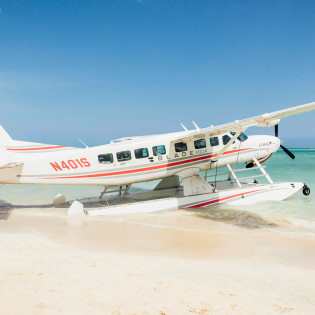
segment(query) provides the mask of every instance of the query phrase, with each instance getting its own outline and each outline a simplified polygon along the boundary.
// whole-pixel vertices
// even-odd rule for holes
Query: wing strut
[[[220,158],[224,153],[232,144],[241,133],[242,132],[236,132],[235,134],[229,141],[218,153],[212,160],[211,162],[215,162],[220,159]]]

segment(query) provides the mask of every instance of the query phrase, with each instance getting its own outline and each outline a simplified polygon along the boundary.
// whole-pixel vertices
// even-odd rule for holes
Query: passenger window
[[[222,137],[223,143],[223,145],[225,145],[229,142],[231,138],[227,135],[225,135]]]
[[[175,150],[176,152],[180,152],[187,151],[187,144],[183,142],[178,142],[180,143],[175,143]]]
[[[194,141],[194,145],[195,149],[201,149],[206,147],[206,143],[205,139],[201,139]]]
[[[139,149],[135,149],[134,151],[136,159],[138,159],[145,158],[149,156],[148,149],[146,148],[141,148]]]
[[[108,164],[113,163],[113,156],[110,152],[109,154],[104,154],[98,155],[98,159],[99,163],[104,164]]]
[[[153,155],[155,156],[162,155],[166,154],[165,146],[163,145],[157,145],[159,146],[155,146],[151,149],[153,150]]]
[[[131,152],[129,151],[123,151],[121,152],[117,152],[116,154],[118,162],[122,162],[124,161],[131,160]]]
[[[219,144],[219,138],[217,137],[211,137],[210,140],[210,145],[213,146],[218,146]]]

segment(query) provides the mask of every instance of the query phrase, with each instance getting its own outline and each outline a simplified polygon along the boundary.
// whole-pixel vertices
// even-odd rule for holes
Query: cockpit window
[[[225,135],[222,137],[223,143],[223,145],[226,145],[231,139],[232,138],[227,135]]]
[[[243,142],[247,140],[248,138],[249,137],[245,134],[243,133],[242,132],[238,138],[241,142]]]
[[[248,138],[248,136],[246,134],[242,133],[236,138],[240,141],[243,142],[247,140]],[[235,132],[230,132],[230,133],[233,137],[235,134]]]

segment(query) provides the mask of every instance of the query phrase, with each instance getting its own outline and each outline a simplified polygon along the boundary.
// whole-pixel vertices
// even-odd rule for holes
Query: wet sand
[[[155,214],[103,217],[67,218],[66,209],[37,208],[9,208],[2,208],[0,219],[1,242],[0,283],[1,293],[0,297],[1,313],[10,314],[166,314],[315,314],[315,240],[299,236],[291,237],[285,233],[286,227],[274,233],[275,224],[254,216],[242,222],[214,220],[182,211]]]

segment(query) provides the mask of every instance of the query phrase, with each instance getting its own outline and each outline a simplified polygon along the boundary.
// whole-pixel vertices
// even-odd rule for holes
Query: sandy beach
[[[66,209],[36,208],[2,209],[1,220],[0,304],[2,314],[169,314],[315,314],[315,240],[299,236],[290,237],[284,233],[274,233],[270,223],[270,232],[267,228],[269,224],[255,215],[247,224],[234,224],[212,220],[182,211],[145,215],[131,215],[127,216],[67,218]]]
[[[315,315],[315,13],[315,1],[174,1],[160,0],[54,1],[6,1],[0,2],[0,315],[274,315]]]

